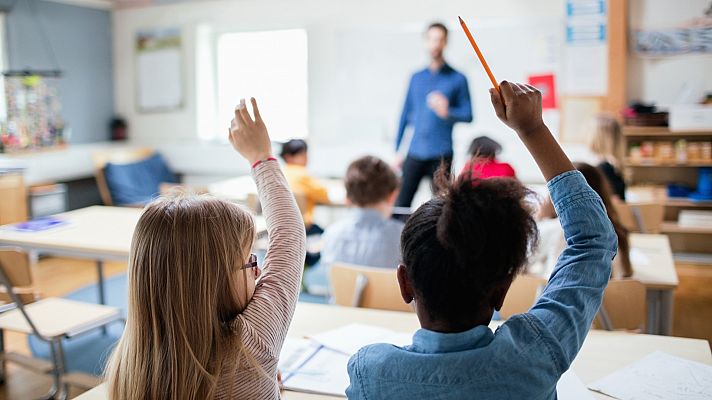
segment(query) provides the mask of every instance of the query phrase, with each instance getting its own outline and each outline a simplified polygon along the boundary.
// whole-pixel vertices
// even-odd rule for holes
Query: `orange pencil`
[[[465,22],[458,15],[458,18],[462,27],[474,50],[491,81],[494,87],[499,92],[500,88],[495,78],[484,57],[474,39],[472,35]]]

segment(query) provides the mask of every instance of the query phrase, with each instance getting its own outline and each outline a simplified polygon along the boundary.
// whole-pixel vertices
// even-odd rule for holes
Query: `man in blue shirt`
[[[425,33],[426,46],[431,58],[430,65],[425,69],[414,74],[411,78],[397,133],[396,150],[400,147],[407,125],[412,125],[414,129],[407,156],[402,165],[402,187],[396,203],[396,207],[409,207],[423,177],[431,177],[443,161],[449,167],[453,158],[452,130],[455,122],[471,122],[473,118],[469,91],[466,77],[455,70],[445,62],[443,55],[447,42],[448,30],[442,23],[432,23]]]

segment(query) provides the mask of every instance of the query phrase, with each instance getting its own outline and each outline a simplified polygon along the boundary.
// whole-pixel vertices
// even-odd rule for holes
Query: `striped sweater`
[[[268,227],[269,247],[262,267],[264,271],[251,300],[245,309],[234,321],[235,330],[239,333],[246,352],[253,358],[252,364],[243,357],[239,369],[236,364],[241,355],[235,350],[231,362],[226,363],[221,374],[216,394],[216,399],[278,399],[280,395],[276,378],[278,358],[296,307],[305,255],[305,233],[302,218],[292,193],[276,161],[261,162],[252,172],[257,185],[259,195]],[[256,363],[263,371],[258,371],[253,368],[245,369],[245,365],[252,365]]]

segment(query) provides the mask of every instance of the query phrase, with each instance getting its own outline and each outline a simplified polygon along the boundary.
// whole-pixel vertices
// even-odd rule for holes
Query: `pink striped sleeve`
[[[303,221],[293,195],[289,188],[277,161],[268,161],[259,164],[253,170],[253,176],[256,182],[261,203],[268,227],[269,247],[262,267],[264,272],[252,299],[240,317],[256,341],[273,356],[277,356],[284,340],[295,309],[300,288],[306,250],[306,239]]]

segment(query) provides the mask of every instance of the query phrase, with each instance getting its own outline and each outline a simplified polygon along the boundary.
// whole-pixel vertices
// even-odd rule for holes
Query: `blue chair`
[[[178,183],[177,177],[170,169],[162,156],[151,149],[141,148],[137,149],[116,149],[93,153],[93,159],[95,170],[95,175],[100,194],[105,205],[128,206],[141,206],[149,202],[160,193],[161,185]]]

